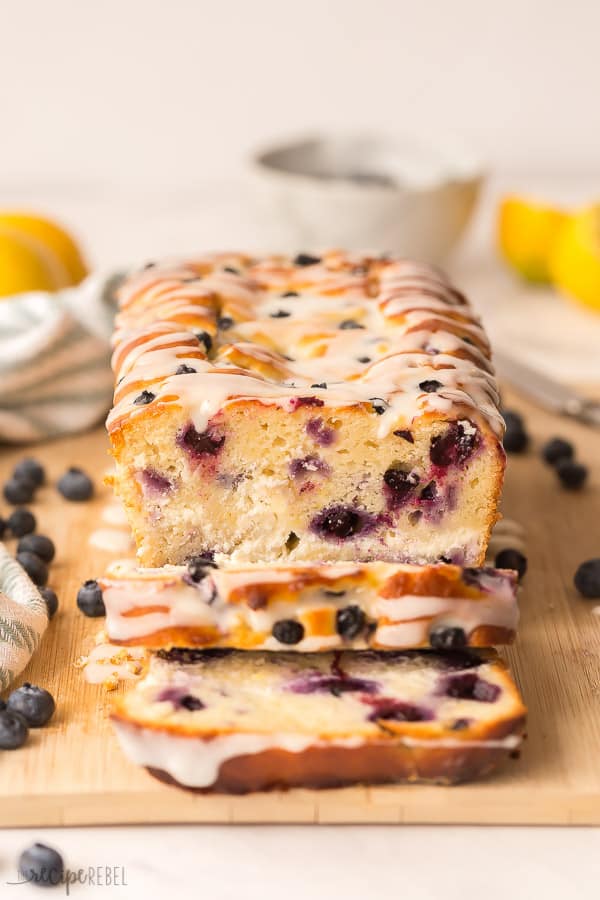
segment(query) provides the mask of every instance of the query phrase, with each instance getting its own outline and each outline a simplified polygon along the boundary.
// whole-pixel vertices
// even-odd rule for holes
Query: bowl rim
[[[480,156],[460,139],[451,133],[445,133],[442,139],[435,140],[424,133],[407,133],[340,131],[315,130],[261,143],[251,152],[249,163],[254,172],[263,177],[302,184],[328,191],[341,189],[345,192],[363,195],[370,193],[381,195],[430,193],[452,185],[476,185],[481,183],[487,175],[487,168]],[[400,145],[403,140],[408,144],[433,148],[440,147],[447,150],[446,159],[441,161],[439,174],[420,183],[400,182],[390,185],[374,183],[358,183],[348,178],[322,177],[290,168],[275,166],[269,158],[279,153],[315,143],[340,142],[354,142],[358,140],[371,141],[392,147]],[[452,168],[454,159],[459,159],[460,150],[463,156],[462,172]],[[448,172],[443,172],[444,162]]]

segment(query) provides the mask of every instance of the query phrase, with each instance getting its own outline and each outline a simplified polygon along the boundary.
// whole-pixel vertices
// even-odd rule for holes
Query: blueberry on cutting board
[[[65,499],[76,502],[80,502],[88,500],[93,496],[94,490],[94,486],[92,480],[84,471],[77,467],[70,467],[67,471],[59,480],[57,486],[58,490]]]
[[[21,716],[29,727],[36,728],[41,727],[49,721],[55,711],[56,705],[53,697],[47,690],[26,682],[22,686],[11,693],[7,702],[7,709]]]
[[[96,580],[91,579],[84,582],[77,595],[77,605],[81,611],[88,617],[99,617],[104,616],[106,612],[101,588]]]
[[[9,709],[4,704],[0,711],[0,750],[11,750],[18,749],[24,745],[28,736],[28,727],[23,717],[14,711]]]

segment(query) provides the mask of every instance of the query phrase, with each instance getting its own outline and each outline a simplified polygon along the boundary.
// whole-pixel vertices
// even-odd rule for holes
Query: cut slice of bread
[[[504,664],[493,653],[379,652],[373,650],[316,654],[176,650],[153,658],[146,677],[116,702],[111,716],[121,745],[131,760],[164,779],[192,789],[239,793],[296,786],[325,788],[355,783],[414,782],[456,783],[488,774],[506,757],[515,753],[522,739],[526,710]]]
[[[486,568],[474,569],[442,564],[421,567],[380,562],[215,567],[211,561],[196,558],[187,567],[169,566],[150,570],[116,563],[100,580],[106,611],[106,630],[110,641],[127,645],[142,645],[151,649],[178,647],[225,647],[243,650],[252,649],[281,650],[291,646],[295,651],[311,652],[337,648],[405,649],[432,646],[438,649],[457,649],[466,645],[485,647],[512,642],[518,621],[516,572]]]

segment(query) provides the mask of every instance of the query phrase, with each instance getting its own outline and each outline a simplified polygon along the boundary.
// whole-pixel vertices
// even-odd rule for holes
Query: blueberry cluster
[[[560,437],[555,437],[546,442],[542,449],[542,459],[554,468],[562,486],[570,490],[578,490],[583,487],[587,479],[588,471],[586,467],[576,461],[574,447],[570,442]]]
[[[0,700],[0,750],[11,750],[20,748],[26,742],[30,728],[36,728],[44,726],[51,718],[55,710],[55,700],[47,690],[26,682],[22,686],[11,693],[6,702]]]

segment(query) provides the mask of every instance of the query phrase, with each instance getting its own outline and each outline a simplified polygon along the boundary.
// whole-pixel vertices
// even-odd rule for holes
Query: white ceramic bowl
[[[431,262],[440,262],[461,236],[473,212],[483,179],[483,168],[471,153],[449,140],[427,143],[408,138],[362,137],[332,137],[322,136],[274,145],[255,154],[252,160],[252,171],[267,229],[273,233],[274,248],[280,250],[312,249],[338,246],[351,249],[375,248]]]

